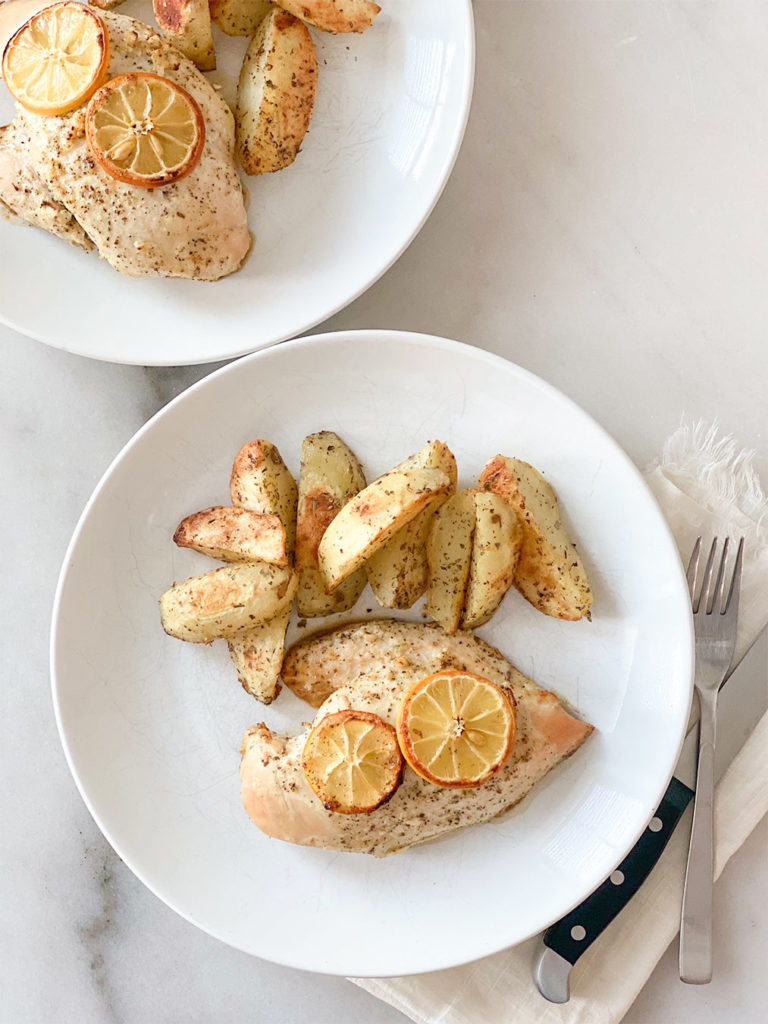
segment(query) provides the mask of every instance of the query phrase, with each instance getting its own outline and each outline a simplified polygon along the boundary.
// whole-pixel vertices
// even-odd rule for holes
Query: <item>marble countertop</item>
[[[475,103],[465,144],[446,192],[417,241],[378,285],[322,328],[382,327],[418,330],[464,340],[512,359],[553,383],[594,415],[642,466],[653,457],[682,416],[713,418],[758,453],[757,466],[768,481],[766,382],[768,378],[766,257],[768,250],[768,9],[763,2],[568,2],[477,0],[478,66]],[[123,866],[94,825],[69,776],[54,724],[48,681],[48,628],[55,583],[68,538],[92,489],[119,448],[158,408],[213,368],[151,369],[101,364],[59,353],[0,328],[3,362],[0,463],[2,532],[12,540],[4,565],[3,721],[0,871],[0,1024],[209,1022],[231,1020],[305,1024],[396,1024],[405,1018],[343,980],[295,972],[249,958],[212,940],[170,912]],[[676,981],[676,949],[670,948],[626,1019],[633,1024],[756,1022],[764,1012],[768,888],[767,825],[764,821],[729,865],[716,889],[715,980],[708,988],[689,988]]]

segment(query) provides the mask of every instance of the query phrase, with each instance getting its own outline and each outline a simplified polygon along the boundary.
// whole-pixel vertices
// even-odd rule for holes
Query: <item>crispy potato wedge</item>
[[[399,530],[416,517],[432,499],[450,491],[452,484],[450,476],[443,470],[424,465],[426,449],[422,449],[368,486],[348,502],[330,524],[320,542],[318,553],[319,566],[328,589],[332,590],[359,568]]]
[[[191,548],[210,557],[227,562],[262,561],[277,565],[286,565],[285,530],[279,516],[252,512],[239,507],[214,506],[187,517],[180,523],[174,534],[174,542],[181,547]]]
[[[428,614],[443,627],[447,633],[454,634],[459,629],[469,578],[476,519],[474,491],[463,490],[450,497],[436,513],[427,544],[428,578],[425,607]]]
[[[257,625],[273,618],[291,605],[298,584],[291,568],[274,566],[262,562],[223,567],[174,585],[160,599],[161,620],[165,632],[179,639],[195,643],[209,643],[218,638],[228,639],[247,632]]]
[[[208,0],[153,0],[153,7],[157,24],[161,34],[201,70],[208,71],[216,68],[216,58],[211,29],[211,21]]]
[[[365,564],[366,573],[373,592],[381,607],[403,609],[410,608],[426,590],[428,579],[427,541],[436,511],[455,490],[457,475],[456,460],[449,448],[440,442],[436,442],[423,450],[424,465],[444,470],[452,481],[449,490],[431,500],[418,516],[399,531],[378,551],[371,556]]]
[[[310,123],[317,87],[317,60],[312,39],[304,22],[276,6],[261,22],[247,49],[239,79],[235,114],[237,154],[246,173],[255,175],[277,171],[289,165],[295,160]]]
[[[474,495],[475,513],[475,528],[473,540],[469,579],[461,622],[461,629],[472,629],[486,623],[492,617],[512,583],[522,544],[522,528],[513,509],[501,498],[492,492],[476,491]]]
[[[313,617],[347,610],[355,604],[366,584],[366,573],[361,568],[347,577],[333,592],[328,593],[318,566],[318,547],[327,528],[345,504],[367,485],[360,462],[349,448],[333,431],[322,431],[307,436],[303,442],[299,483],[296,547],[296,566],[299,579],[297,598],[297,613],[303,617]]]
[[[287,556],[292,559],[295,547],[297,494],[296,484],[275,446],[264,440],[257,440],[242,446],[234,461],[230,484],[230,492],[233,505],[253,512],[278,516],[285,528],[285,547]]]
[[[250,630],[245,634],[228,641],[229,652],[242,687],[256,699],[265,704],[270,704],[279,695],[280,687],[279,678],[283,659],[285,636],[291,613],[290,605],[272,619]]]
[[[279,0],[281,7],[317,28],[332,33],[361,33],[372,25],[381,8],[371,0]]]
[[[211,20],[217,27],[230,36],[240,36],[249,37],[253,36],[264,17],[271,12],[275,5],[269,0],[210,0],[209,4]]]
[[[593,597],[584,567],[574,545],[564,529],[556,496],[550,484],[529,463],[499,455],[490,460],[481,473],[480,488],[500,495],[515,511],[522,525],[522,544],[513,582],[518,591],[535,607],[547,615],[573,621],[589,616]]]

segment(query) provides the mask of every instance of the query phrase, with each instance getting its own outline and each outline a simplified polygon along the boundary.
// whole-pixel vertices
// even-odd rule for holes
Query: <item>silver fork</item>
[[[712,542],[700,591],[697,596],[697,580],[702,543],[698,537],[688,568],[687,576],[693,611],[695,634],[695,689],[699,699],[700,712],[698,765],[693,820],[683,896],[679,954],[679,972],[682,981],[691,984],[706,984],[712,979],[712,898],[714,867],[713,821],[714,759],[716,736],[716,707],[718,690],[730,667],[735,647],[744,543],[741,537],[733,571],[727,591],[725,578],[729,541],[725,540],[714,584],[718,539]]]

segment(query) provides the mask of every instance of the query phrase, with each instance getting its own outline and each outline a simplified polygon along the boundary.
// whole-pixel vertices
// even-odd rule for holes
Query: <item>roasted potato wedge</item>
[[[261,22],[247,49],[240,74],[235,114],[237,154],[246,173],[255,175],[277,171],[289,165],[295,160],[309,125],[315,100],[317,84],[317,61],[311,36],[304,22],[276,6]]]
[[[153,0],[153,7],[157,24],[161,34],[201,70],[208,71],[216,68],[216,58],[211,29],[211,21],[208,0]]]
[[[492,492],[476,491],[474,495],[475,515],[475,528],[473,540],[469,579],[461,622],[461,629],[472,629],[485,623],[492,617],[512,583],[522,544],[522,528],[513,509],[501,498]]]
[[[174,542],[181,547],[191,548],[210,557],[227,562],[262,561],[277,565],[286,565],[285,529],[278,516],[252,512],[239,507],[214,506],[187,517],[180,523],[174,534]]]
[[[277,516],[283,525],[285,536],[285,551],[289,560],[293,560],[296,532],[297,487],[277,448],[270,442],[260,439],[243,446],[235,457],[230,483],[232,505],[257,513]],[[275,666],[279,669],[292,598],[298,583],[298,576],[293,579],[293,592],[285,610],[265,627],[259,624],[238,638],[238,642],[230,645],[230,655],[242,685],[255,696],[266,703],[275,698],[279,690]]]
[[[431,441],[397,468],[408,465],[417,468],[426,468],[440,470],[448,476],[451,490],[455,490],[457,479],[457,465],[455,457],[447,445],[439,441]]]
[[[269,0],[209,0],[211,21],[220,29],[228,35],[249,37],[253,36],[264,17],[271,12],[275,5]]]
[[[581,559],[563,526],[556,496],[550,484],[529,463],[499,455],[490,460],[481,473],[479,483],[481,488],[499,495],[514,509],[522,525],[522,544],[513,582],[518,591],[537,609],[548,615],[568,620],[589,619],[593,596]]]
[[[366,582],[365,572],[360,569],[350,575],[331,593],[326,592],[324,581],[318,566],[318,547],[327,528],[345,504],[366,486],[365,474],[355,455],[337,435],[329,430],[306,436],[302,446],[297,522],[296,549],[296,567],[299,579],[297,595],[297,613],[303,617],[313,617],[347,610],[353,606],[364,589]]]
[[[450,491],[452,484],[450,476],[442,469],[433,468],[424,464],[427,457],[425,453],[434,443],[403,462],[368,486],[346,504],[327,528],[318,548],[319,566],[328,589],[332,590],[359,568],[399,530],[416,517],[431,500]]]
[[[165,632],[179,639],[195,643],[209,643],[218,638],[231,638],[245,633],[261,623],[272,619],[291,605],[298,584],[291,568],[272,566],[264,562],[223,567],[174,585],[160,599],[161,620]]]
[[[460,624],[469,578],[476,520],[474,491],[463,490],[450,497],[438,511],[433,522],[427,544],[428,582],[425,607],[428,614],[450,634],[456,633]]]
[[[281,7],[317,28],[332,33],[361,33],[371,26],[381,9],[379,5],[369,0],[279,0]]]
[[[379,604],[385,608],[407,609],[411,607],[426,590],[428,575],[426,544],[436,509],[429,504],[417,517],[400,530],[378,551],[365,564],[365,571],[372,590]]]
[[[285,547],[288,557],[292,558],[295,547],[297,496],[296,484],[275,446],[264,440],[257,440],[242,446],[234,461],[230,484],[230,492],[233,505],[253,512],[278,516],[285,528]]]
[[[457,476],[456,459],[446,445],[436,442],[423,450],[424,466],[445,470],[452,482],[449,490],[433,499],[413,520],[400,530],[379,550],[369,558],[365,565],[367,577],[377,601],[382,607],[402,609],[410,608],[426,590],[428,580],[427,541],[436,511],[455,489]]]
[[[228,641],[229,652],[242,687],[256,699],[265,704],[271,704],[280,692],[279,678],[284,654],[284,640],[291,612],[290,604],[274,618],[251,629],[245,634]]]

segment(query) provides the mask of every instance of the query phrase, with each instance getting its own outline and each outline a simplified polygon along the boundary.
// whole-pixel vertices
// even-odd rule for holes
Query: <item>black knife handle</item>
[[[573,965],[578,959],[628,903],[648,876],[660,857],[685,809],[693,797],[693,791],[673,777],[660,805],[635,846],[612,874],[581,904],[545,932],[543,938],[544,944]]]

